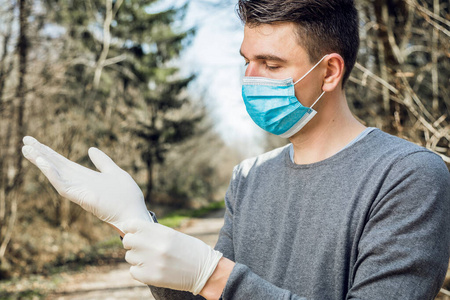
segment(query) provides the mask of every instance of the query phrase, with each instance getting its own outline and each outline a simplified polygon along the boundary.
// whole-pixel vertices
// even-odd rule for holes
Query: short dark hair
[[[353,0],[239,0],[237,8],[237,12],[242,22],[248,26],[257,26],[261,24],[271,24],[287,22],[291,22],[297,25],[297,34],[299,37],[299,44],[306,49],[311,63],[319,61],[326,54],[333,53],[338,53],[343,57],[345,64],[345,70],[343,78],[343,84],[346,82],[356,61],[359,45],[358,13],[355,7]]]

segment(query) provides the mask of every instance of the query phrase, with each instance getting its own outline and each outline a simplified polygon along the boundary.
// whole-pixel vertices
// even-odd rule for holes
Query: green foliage
[[[202,217],[211,212],[226,208],[225,207],[225,201],[220,201],[218,202],[212,202],[205,206],[195,210],[191,209],[181,209],[173,211],[161,218],[158,218],[158,222],[163,225],[173,228],[180,227],[182,223],[190,218],[198,218]]]
[[[0,299],[7,300],[28,300],[41,299],[45,299],[45,297],[46,293],[42,291],[31,289],[27,290],[18,292],[14,292],[0,291]]]
[[[137,148],[142,163],[135,158],[123,162],[137,172],[144,169],[146,173],[146,198],[150,203],[155,181],[155,165],[163,164],[167,152],[174,144],[178,144],[198,134],[196,127],[203,118],[203,114],[179,113],[190,109],[187,107],[191,101],[185,91],[194,76],[181,77],[173,63],[177,59],[185,44],[194,34],[195,30],[182,31],[177,29],[173,23],[184,17],[186,6],[177,9],[173,8],[149,14],[148,8],[157,1],[116,1],[109,7],[106,1],[91,1],[87,2],[46,0],[45,4],[49,13],[46,21],[64,27],[68,34],[61,37],[64,47],[60,57],[70,62],[64,72],[64,84],[66,91],[53,94],[54,100],[57,104],[55,111],[59,125],[66,123],[76,124],[77,128],[75,133],[83,144],[106,148],[127,140],[132,142],[120,147],[127,152]],[[87,160],[86,155],[79,155],[77,161],[82,162]],[[64,139],[73,138],[73,134]]]

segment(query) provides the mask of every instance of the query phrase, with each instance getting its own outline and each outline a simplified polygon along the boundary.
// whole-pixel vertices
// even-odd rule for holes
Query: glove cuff
[[[211,276],[215,270],[219,262],[223,255],[222,253],[211,248],[208,257],[205,261],[204,266],[199,277],[198,278],[196,283],[191,292],[195,295],[199,294],[205,285],[208,280]]]
[[[140,216],[141,220],[147,221],[151,223],[158,223],[156,216],[152,211],[148,210],[149,211],[142,212],[144,213]],[[125,220],[125,221],[114,223],[116,222],[110,222],[106,221],[118,229],[123,232],[123,224],[130,220]]]

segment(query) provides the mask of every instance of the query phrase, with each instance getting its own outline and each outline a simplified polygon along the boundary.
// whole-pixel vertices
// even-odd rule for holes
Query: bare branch
[[[15,195],[10,196],[11,204],[10,213],[9,217],[8,224],[6,227],[6,231],[1,242],[0,247],[0,261],[5,255],[5,253],[8,245],[11,239],[12,234],[17,215],[17,196]]]
[[[112,0],[106,0],[106,13],[104,22],[103,27],[103,48],[99,58],[97,62],[94,76],[93,85],[94,89],[98,88],[103,67],[105,66],[105,62],[110,48],[111,38],[110,27],[113,19],[124,0],[118,0],[113,7]]]
[[[445,289],[441,288],[440,290],[440,294],[441,293],[445,295],[450,296],[450,291],[449,291]]]
[[[415,8],[424,13],[430,17],[433,18],[438,21],[443,23],[447,26],[450,27],[450,21],[446,20],[448,19],[443,18],[436,13],[437,12],[432,12],[426,8],[417,3],[417,1],[413,0],[407,0],[406,3],[411,6]]]
[[[389,44],[390,44],[393,53],[396,59],[400,64],[404,63],[404,58],[401,54],[401,52],[399,46],[397,45],[395,37],[392,29],[395,27],[391,25],[387,4],[386,2],[383,2],[382,11],[382,16],[386,29]]]
[[[438,46],[439,30],[434,26],[432,34],[432,39],[431,43],[433,51],[431,51],[432,65],[431,75],[432,79],[432,106],[433,112],[437,112],[439,108],[439,94],[438,87],[439,89],[438,62],[438,53],[436,50]],[[439,0],[433,0],[434,14],[439,13],[440,6]]]
[[[369,76],[387,88],[392,92],[395,94],[399,94],[399,92],[396,88],[380,77],[376,75],[366,68],[357,62],[355,65],[355,67],[362,71],[365,75]]]
[[[112,58],[106,59],[103,64],[103,66],[106,66],[118,63],[119,62],[126,60],[127,56],[124,54],[117,56]]]

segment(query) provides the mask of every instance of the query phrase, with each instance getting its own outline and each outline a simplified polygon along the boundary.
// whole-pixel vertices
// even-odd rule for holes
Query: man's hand
[[[100,219],[114,226],[123,232],[123,226],[124,222],[134,219],[142,220],[146,222],[153,222],[147,210],[141,190],[129,174],[120,168],[105,154],[97,148],[90,148],[88,153],[91,160],[100,172],[86,168],[67,159],[48,147],[40,143],[34,138],[28,136],[23,138],[24,146],[22,150],[24,156],[41,170],[61,196],[66,198],[81,206],[85,210],[91,212]]]
[[[200,240],[174,230],[170,228],[156,223],[152,224],[147,222],[137,221],[128,222],[124,227],[125,235],[123,239],[124,248],[128,250],[125,257],[126,261],[131,264],[130,272],[133,278],[148,285],[191,292],[195,295],[199,294],[214,271],[219,261],[222,257],[222,253],[214,250],[209,246]]]

